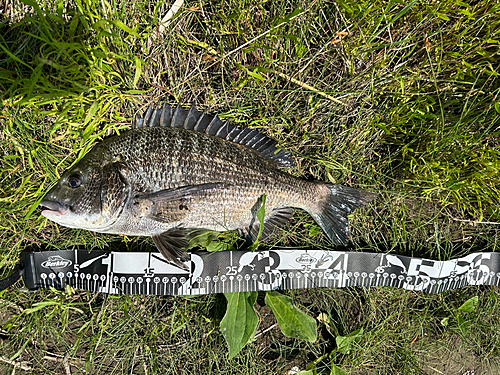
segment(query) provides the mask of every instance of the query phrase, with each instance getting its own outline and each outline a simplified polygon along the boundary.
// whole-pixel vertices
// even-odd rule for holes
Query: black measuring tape
[[[77,289],[114,294],[192,295],[233,292],[277,290],[328,287],[339,288],[353,286],[366,287],[385,286],[432,293],[437,293],[470,285],[500,285],[500,253],[473,253],[461,258],[444,261],[438,261],[391,254],[318,250],[282,249],[259,251],[229,251],[209,253],[205,252],[189,253],[189,260],[185,262],[189,270],[185,270],[167,262],[160,253],[146,252],[114,252],[76,249],[44,252],[21,252],[20,263],[25,287],[32,290],[51,287],[62,290],[67,285]],[[11,276],[11,282],[20,278]]]

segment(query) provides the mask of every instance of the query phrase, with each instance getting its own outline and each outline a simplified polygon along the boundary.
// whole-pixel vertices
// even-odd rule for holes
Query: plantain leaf
[[[225,293],[227,304],[226,314],[219,324],[223,335],[228,345],[229,351],[229,358],[232,358],[253,338],[258,321],[257,315],[253,307],[257,297],[257,292],[237,292],[233,293]]]
[[[348,375],[346,371],[341,368],[337,366],[332,362],[331,370],[330,375]]]
[[[363,333],[363,328],[354,331],[345,336],[336,336],[337,351],[344,354],[349,354],[354,345],[355,344],[361,340]]]
[[[317,338],[317,329],[316,320],[298,309],[292,302],[290,298],[275,291],[266,292],[265,301],[266,305],[271,308],[276,318],[282,332],[285,336],[307,340],[313,343]]]
[[[459,307],[458,310],[464,312],[469,313],[475,310],[478,304],[478,296],[473,296],[475,297],[470,298]]]

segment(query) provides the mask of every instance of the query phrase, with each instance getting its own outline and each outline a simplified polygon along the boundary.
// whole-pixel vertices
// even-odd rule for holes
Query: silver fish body
[[[189,111],[165,105],[161,108],[149,108],[144,118],[136,117],[133,130],[111,137],[96,145],[77,163],[64,174],[56,186],[45,196],[40,205],[49,209],[41,212],[49,219],[67,227],[87,229],[98,232],[152,237],[156,245],[168,260],[180,266],[186,255],[181,249],[187,245],[187,234],[194,229],[205,229],[219,231],[239,229],[250,242],[256,239],[259,228],[256,213],[262,203],[262,196],[266,196],[263,238],[271,235],[275,228],[284,225],[293,214],[293,208],[299,208],[309,212],[334,243],[344,243],[348,236],[347,212],[374,199],[375,194],[357,189],[315,181],[307,181],[291,175],[282,168],[294,164],[289,154],[277,148],[276,143],[253,129],[239,129],[212,116],[198,111],[193,107]]]

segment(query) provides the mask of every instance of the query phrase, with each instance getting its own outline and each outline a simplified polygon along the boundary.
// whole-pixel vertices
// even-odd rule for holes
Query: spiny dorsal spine
[[[166,103],[162,105],[149,106],[144,116],[140,113],[136,114],[132,122],[132,128],[137,128],[161,126],[182,128],[203,133],[220,138],[249,147],[265,158],[274,162],[281,167],[290,167],[295,164],[293,158],[289,152],[279,149],[277,142],[261,133],[255,129],[245,128],[241,129],[226,121],[222,121],[217,115],[212,115],[198,110],[194,104],[189,110],[185,110],[180,104],[175,108]]]

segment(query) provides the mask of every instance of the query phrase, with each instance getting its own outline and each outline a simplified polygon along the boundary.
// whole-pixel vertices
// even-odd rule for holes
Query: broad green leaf
[[[233,358],[253,337],[258,323],[258,318],[253,306],[257,297],[257,292],[237,292],[233,293],[225,293],[227,304],[227,310],[225,315],[220,324],[220,328],[225,339],[228,344],[229,352],[229,359]]]
[[[353,345],[361,340],[363,333],[363,329],[361,328],[359,329],[354,331],[345,336],[336,336],[337,351],[344,354],[349,354],[353,347]]]
[[[265,213],[266,194],[263,194],[262,197],[262,202],[261,206],[256,213],[256,216],[259,221],[260,225],[258,236],[258,239],[261,235],[263,230]]]
[[[218,237],[218,233],[212,231],[204,230],[196,230],[194,231],[193,231],[189,234],[190,238],[190,242],[189,249],[190,249],[197,246],[205,247],[205,248],[211,244],[211,242],[216,241]]]
[[[223,241],[218,240],[218,232],[211,231],[205,230],[196,230],[190,233],[190,240],[189,249],[199,246],[204,247],[208,252],[223,251],[234,249],[231,244]]]
[[[211,242],[206,246],[206,250],[209,252],[226,251],[231,249],[233,247],[229,244],[221,241],[216,240]]]
[[[478,296],[474,296],[461,305],[458,309],[460,311],[464,312],[469,313],[475,310],[478,304]]]
[[[250,247],[249,250],[254,251],[258,246],[258,241],[262,234],[264,226],[265,209],[266,195],[267,194],[263,194],[261,198],[261,205],[257,212],[256,211],[256,216],[259,221],[260,225],[259,226],[259,231],[257,237],[257,238],[254,242]]]
[[[308,236],[313,237],[320,233],[322,233],[322,229],[318,225],[310,224],[304,227],[309,228]]]
[[[314,342],[317,338],[317,329],[316,320],[298,309],[292,302],[289,297],[274,291],[266,292],[265,301],[266,305],[271,308],[276,318],[282,332],[285,336],[297,338]]]
[[[348,375],[346,371],[332,363],[332,365],[330,375]]]
[[[253,310],[253,307],[256,301],[258,294],[257,292],[249,292],[248,301],[249,303]]]

